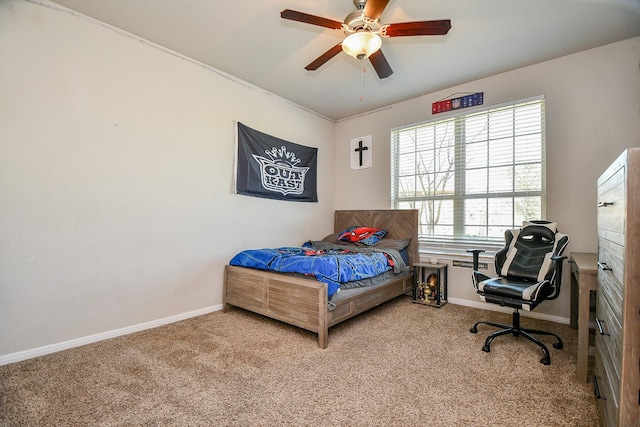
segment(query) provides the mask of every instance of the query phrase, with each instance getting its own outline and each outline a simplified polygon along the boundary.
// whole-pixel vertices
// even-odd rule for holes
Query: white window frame
[[[523,218],[527,220],[544,219],[546,215],[546,159],[545,104],[543,95],[491,106],[461,110],[441,115],[427,121],[391,129],[391,209],[416,208],[421,210],[419,217],[419,235],[421,251],[444,254],[455,253],[463,253],[470,247],[486,249],[490,253],[503,246],[503,232],[508,228],[521,226],[522,215],[513,214],[510,222],[490,224],[491,218],[477,228],[487,227],[485,236],[464,235],[465,223],[464,205],[474,199],[487,201],[486,216],[493,216],[489,211],[489,200],[507,200],[511,197],[514,205],[519,200],[535,198],[539,197],[539,218]],[[534,132],[533,138],[541,138],[534,145],[537,154],[537,144],[540,144],[539,160],[531,162],[525,165],[514,156],[513,163],[505,164],[516,170],[526,167],[536,168],[536,185],[539,176],[539,188],[534,191],[519,191],[512,189],[491,190],[489,183],[485,192],[467,194],[464,178],[473,168],[461,162],[461,155],[472,140],[465,141],[463,123],[470,118],[489,117],[502,112],[526,109],[533,105],[540,105],[540,116],[539,131]],[[448,143],[449,154],[447,159],[454,158],[448,167],[453,167],[454,184],[450,189],[429,190],[420,195],[416,189],[414,197],[401,197],[399,169],[407,170],[406,166],[401,167],[400,162],[408,162],[410,171],[412,159],[416,162],[414,171],[403,177],[410,180],[415,175],[416,187],[421,186],[428,180],[427,175],[438,177],[438,170],[431,170],[431,165],[425,167],[424,154],[418,155],[421,143],[419,132],[426,131],[436,133],[436,126],[455,129],[455,137],[446,136],[454,141]],[[426,203],[432,206],[439,201],[444,199],[452,206],[453,218],[448,228],[453,228],[453,234],[432,234],[427,231],[435,228],[424,211]],[[403,143],[404,154],[399,152],[400,138],[404,138],[414,132],[415,154],[405,151],[411,144]],[[495,178],[496,169],[488,164],[479,169],[485,170],[489,179]],[[487,130],[487,152],[491,151],[491,143],[498,144],[498,139],[491,138],[491,133]],[[515,151],[515,143],[521,135],[514,131],[512,137]],[[514,186],[518,175],[514,172],[510,184]],[[455,156],[451,149],[455,145]],[[446,152],[442,145],[439,150]],[[514,130],[517,125],[514,119]],[[487,162],[491,161],[487,154]]]

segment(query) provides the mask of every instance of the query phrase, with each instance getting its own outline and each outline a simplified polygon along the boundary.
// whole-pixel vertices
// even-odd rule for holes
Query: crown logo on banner
[[[309,171],[310,167],[297,167],[301,160],[297,158],[296,154],[287,150],[283,145],[278,150],[275,146],[269,150],[265,150],[265,153],[269,158],[264,157],[253,154],[252,155],[259,164],[263,189],[276,192],[286,195],[290,194],[299,195],[304,193],[304,181],[306,173]]]

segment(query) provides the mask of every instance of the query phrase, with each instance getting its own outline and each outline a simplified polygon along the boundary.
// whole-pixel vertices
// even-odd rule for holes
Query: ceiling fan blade
[[[370,60],[379,78],[382,79],[389,77],[393,72],[386,58],[380,49],[373,54],[369,56],[369,61]]]
[[[451,28],[451,21],[447,19],[448,20],[422,21],[410,22],[390,24],[381,30],[381,35],[388,37],[412,36],[431,35],[446,35]]]
[[[342,24],[341,22],[325,18],[309,14],[288,9],[286,9],[281,12],[281,18],[296,21],[310,24],[320,26],[332,29],[342,29]]]
[[[383,12],[389,1],[390,0],[367,0],[364,10],[364,14],[368,17],[374,20],[380,17]]]
[[[327,51],[311,63],[304,68],[310,71],[316,70],[339,53],[342,52],[342,42],[338,43],[338,44]]]

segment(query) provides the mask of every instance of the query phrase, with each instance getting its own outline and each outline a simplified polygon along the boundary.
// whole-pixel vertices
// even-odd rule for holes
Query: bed
[[[224,273],[223,312],[229,312],[231,305],[269,317],[310,331],[318,334],[318,344],[320,348],[326,348],[328,344],[328,328],[398,296],[412,292],[414,279],[412,265],[418,261],[418,210],[336,210],[334,216],[334,232],[337,233],[355,225],[363,225],[379,228],[388,231],[384,239],[411,239],[405,253],[408,260],[409,271],[388,279],[383,283],[372,286],[341,290],[329,300],[327,284],[311,278],[226,264]]]

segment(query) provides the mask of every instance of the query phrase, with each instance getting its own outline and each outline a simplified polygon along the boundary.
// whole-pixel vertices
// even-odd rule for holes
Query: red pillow
[[[338,237],[338,241],[354,242],[358,242],[372,236],[381,231],[379,228],[366,227],[362,227],[352,226],[340,233]]]

